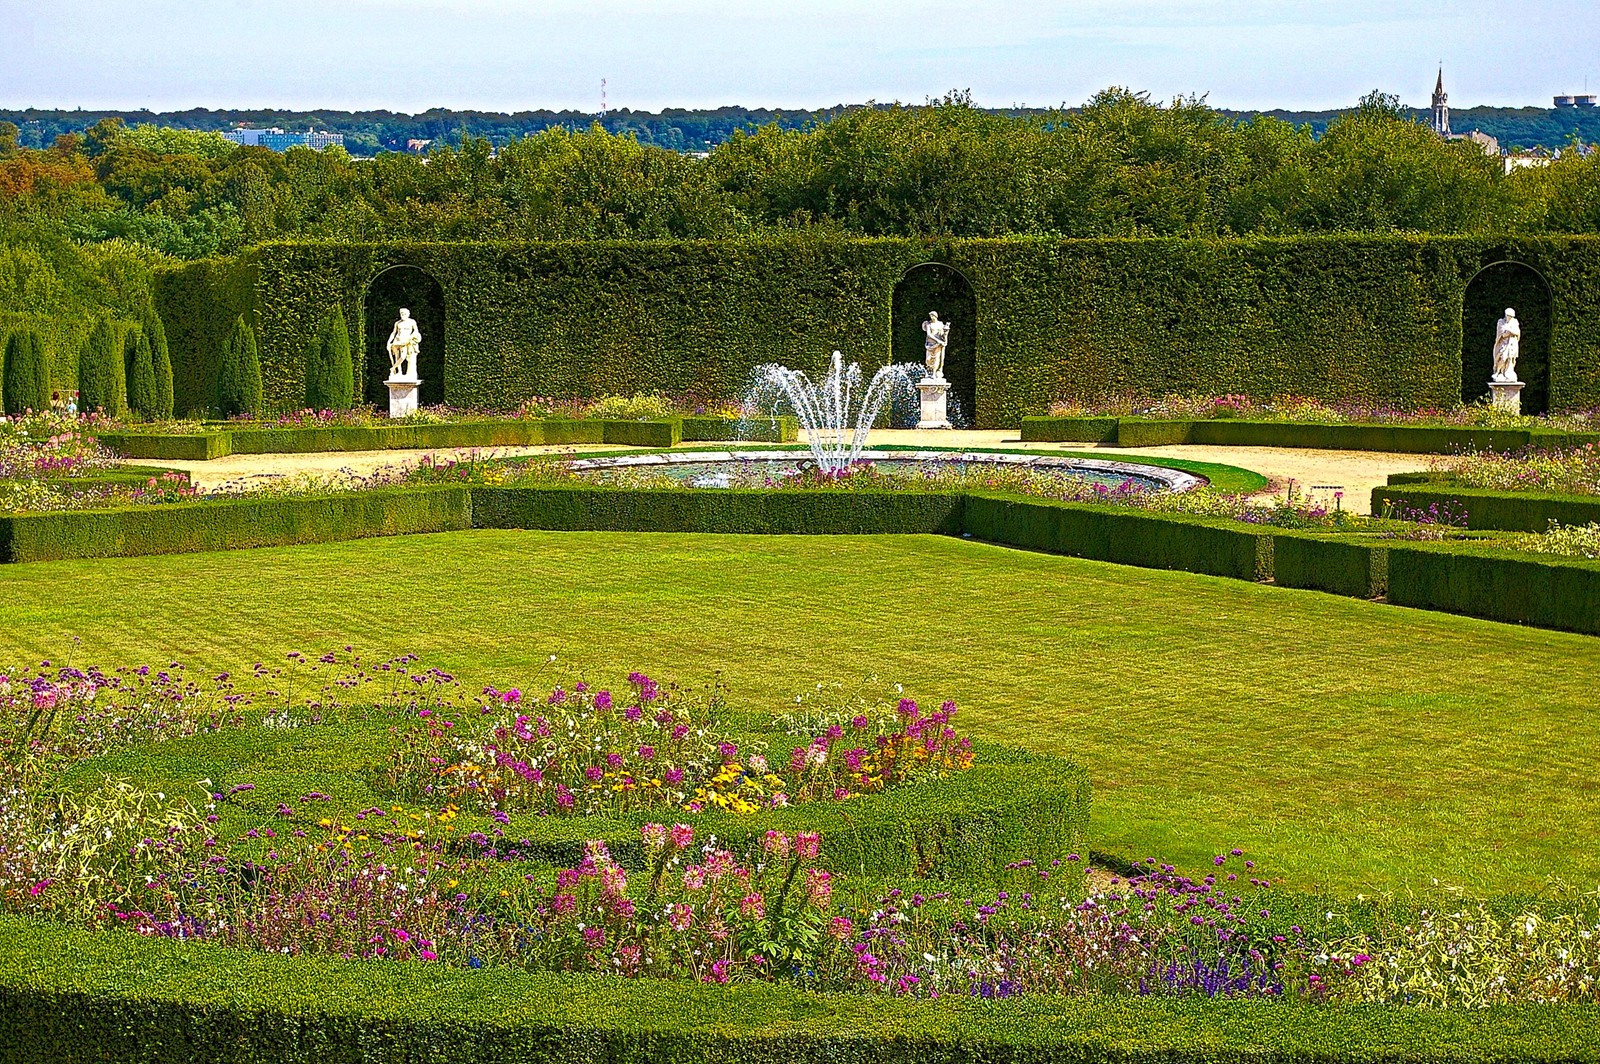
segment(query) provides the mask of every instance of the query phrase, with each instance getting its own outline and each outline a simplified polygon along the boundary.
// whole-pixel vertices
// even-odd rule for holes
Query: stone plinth
[[[1491,401],[1493,406],[1498,409],[1506,410],[1513,414],[1520,414],[1520,394],[1525,384],[1519,381],[1499,381],[1491,380],[1489,384]]]
[[[927,377],[917,384],[920,395],[920,417],[916,428],[921,429],[948,429],[952,427],[948,418],[948,393],[951,385],[943,375]]]
[[[390,395],[389,414],[390,418],[402,418],[416,413],[418,408],[418,393],[421,381],[416,379],[390,378],[385,383]]]

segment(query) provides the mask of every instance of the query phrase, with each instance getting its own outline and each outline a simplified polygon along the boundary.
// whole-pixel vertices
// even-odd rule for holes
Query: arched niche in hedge
[[[1462,318],[1462,401],[1470,404],[1488,396],[1496,325],[1506,308],[1514,308],[1522,328],[1516,374],[1526,385],[1521,394],[1522,411],[1533,415],[1549,411],[1549,360],[1553,299],[1550,287],[1542,275],[1527,264],[1504,260],[1484,267],[1469,281],[1464,296]]]
[[[438,280],[421,268],[410,265],[395,265],[380,271],[369,283],[364,300],[365,340],[363,395],[367,403],[388,409],[388,393],[383,382],[390,372],[386,343],[400,308],[407,308],[418,324],[422,337],[418,368],[422,383],[418,400],[425,405],[443,404],[445,396],[444,365],[447,319],[444,292]]]
[[[959,424],[972,425],[976,414],[976,293],[968,278],[958,270],[943,263],[927,262],[909,268],[894,288],[892,302],[891,361],[923,363],[925,356],[925,336],[920,327],[932,310],[951,325],[944,371],[951,383],[952,417]]]

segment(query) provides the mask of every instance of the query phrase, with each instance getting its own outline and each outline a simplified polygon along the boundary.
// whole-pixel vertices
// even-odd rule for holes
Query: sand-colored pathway
[[[1307,449],[1178,445],[1127,450],[1078,444],[1022,444],[1015,430],[876,430],[870,434],[869,445],[914,445],[940,449],[1015,448],[1044,452],[1081,451],[1103,457],[1134,458],[1140,455],[1220,463],[1251,469],[1269,478],[1277,494],[1291,481],[1305,493],[1330,499],[1334,491],[1343,491],[1343,508],[1366,514],[1372,488],[1384,484],[1391,473],[1427,468],[1429,456]],[[426,457],[458,459],[474,455],[481,457],[628,450],[620,446],[586,445],[416,451],[374,451],[279,455],[236,455],[210,461],[173,461],[160,464],[189,471],[194,484],[205,490],[262,479],[299,475],[366,477],[383,470],[399,471],[416,465]],[[686,444],[684,449],[714,449],[716,444]]]

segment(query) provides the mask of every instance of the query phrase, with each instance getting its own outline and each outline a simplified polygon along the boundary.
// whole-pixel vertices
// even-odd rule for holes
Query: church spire
[[[1443,85],[1441,64],[1432,98],[1433,129],[1440,135],[1448,137],[1450,133],[1449,112],[1446,93]]]

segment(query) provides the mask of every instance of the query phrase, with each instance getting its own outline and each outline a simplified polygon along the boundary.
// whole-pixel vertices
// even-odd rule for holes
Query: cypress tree
[[[173,417],[174,409],[173,376],[168,343],[162,320],[153,305],[147,305],[141,319],[141,328],[150,346],[156,391],[155,407],[149,416],[151,420],[165,420]]]
[[[151,345],[141,328],[135,327],[126,334],[124,344],[124,362],[127,384],[127,405],[134,413],[144,420],[156,420],[159,401],[159,395]]]
[[[258,349],[253,332],[241,314],[236,320],[224,345],[219,365],[217,388],[217,406],[223,417],[230,417],[241,414],[256,415],[262,410],[263,389]]]
[[[113,327],[109,319],[101,319],[91,332],[80,352],[78,382],[80,414],[99,410],[109,417],[115,417],[122,412],[126,388],[123,359],[117,348]]]
[[[5,358],[0,392],[3,392],[3,410],[6,415],[22,414],[28,411],[41,412],[49,408],[51,385],[50,362],[42,341],[38,334],[31,330],[19,330],[9,335],[5,347]]]
[[[325,318],[307,351],[306,362],[306,406],[318,410],[334,410],[349,409],[353,400],[353,366],[348,334],[342,310],[337,304]]]

